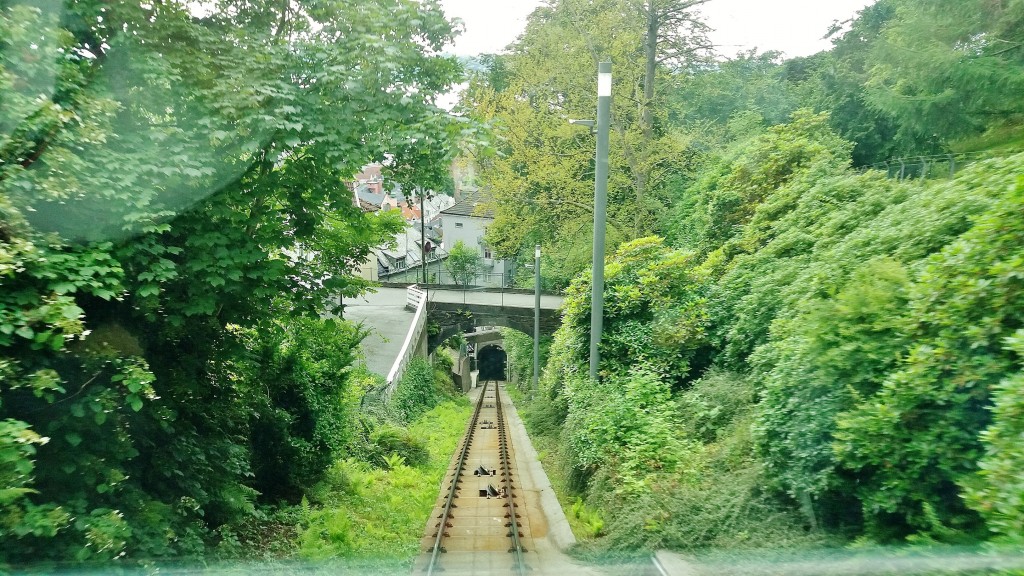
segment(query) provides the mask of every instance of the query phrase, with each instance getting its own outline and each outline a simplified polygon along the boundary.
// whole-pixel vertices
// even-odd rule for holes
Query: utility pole
[[[425,232],[424,192],[420,186],[416,188],[419,194],[421,229],[421,267],[424,293],[425,300],[429,303],[430,294],[427,279],[427,269],[425,243],[426,245]]]
[[[539,348],[540,326],[540,293],[541,287],[540,264],[541,248],[538,243],[535,248],[535,261],[534,265],[535,277],[535,300],[534,323],[533,362],[533,375],[532,390],[536,391],[538,389],[539,375]]]
[[[609,136],[612,86],[611,62],[600,62],[598,68],[598,84],[597,88],[598,102],[596,159],[595,174],[595,202],[593,248],[591,323],[590,344],[590,379],[596,381],[598,377],[599,353],[599,345],[603,329],[603,302],[606,218],[607,210],[607,191],[609,147]]]
[[[427,269],[425,243],[425,223],[424,200],[424,196],[422,188],[416,188],[419,194],[421,229],[421,259],[422,281],[425,286],[427,283]]]

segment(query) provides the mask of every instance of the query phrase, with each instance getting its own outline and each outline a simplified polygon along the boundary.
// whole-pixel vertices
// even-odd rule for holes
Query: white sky
[[[759,51],[776,50],[784,52],[787,57],[805,56],[830,47],[830,42],[821,39],[835,20],[845,21],[874,0],[712,0],[702,7],[707,22],[714,30],[711,39],[719,47],[717,52],[730,56],[739,51],[757,47]],[[448,17],[460,17],[465,23],[465,32],[457,39],[453,52],[459,56],[498,52],[515,40],[525,27],[526,19],[533,9],[542,4],[541,0],[441,0]]]

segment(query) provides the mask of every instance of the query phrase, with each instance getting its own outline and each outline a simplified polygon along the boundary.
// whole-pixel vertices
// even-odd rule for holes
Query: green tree
[[[474,249],[467,246],[459,239],[448,252],[448,256],[445,260],[445,266],[451,275],[457,285],[468,286],[474,279],[480,270],[481,258],[480,254]]]
[[[1024,374],[1019,370],[1001,381],[993,392],[993,423],[981,433],[981,439],[985,446],[985,455],[979,463],[979,469],[975,478],[964,479],[968,504],[986,520],[989,530],[1005,541],[1019,544],[1024,538],[1024,503],[1019,496],[1024,490],[1020,472],[1024,463],[1024,448],[1019,441],[1024,428],[1024,396],[1020,393],[1024,386]],[[1015,351],[1018,359],[1024,358],[1024,330],[1017,330],[1014,335],[1006,339],[1006,347]]]
[[[695,253],[667,248],[660,237],[646,237],[622,244],[606,265],[605,288],[604,329],[600,344],[602,373],[623,375],[639,362],[666,382],[676,386],[689,376],[690,362],[706,336],[707,315],[703,273],[695,269]],[[556,334],[552,354],[559,348],[569,355],[559,360],[564,365],[548,367],[556,379],[570,379],[587,361],[590,321],[590,279],[587,274],[577,277],[567,291],[563,324]]]
[[[704,28],[693,9],[701,2],[610,0],[591,2],[561,0],[534,12],[521,39],[513,46],[512,53],[500,59],[500,75],[481,75],[463,102],[479,120],[492,124],[500,138],[496,145],[497,154],[480,160],[479,183],[494,191],[495,222],[488,228],[488,240],[504,257],[515,257],[539,242],[553,247],[557,254],[584,253],[580,240],[592,225],[594,142],[584,131],[567,123],[568,119],[594,116],[596,61],[613,60],[613,114],[608,228],[610,253],[618,243],[653,233],[667,199],[666,186],[685,170],[691,137],[669,129],[665,99],[674,86],[671,71],[701,62],[706,45]],[[585,267],[585,259],[572,257],[557,262],[548,270],[560,270],[566,281]],[[487,85],[487,78],[498,77],[496,86]]]
[[[877,46],[884,41],[883,31],[897,14],[891,0],[879,0],[862,9],[845,30],[837,24],[831,31],[832,49],[804,58],[797,58],[783,63],[784,76],[803,105],[829,113],[831,126],[845,139],[854,143],[852,158],[854,165],[863,166],[901,156],[936,152],[938,144],[932,134],[914,135],[900,128],[902,118],[879,110],[869,105],[865,89],[873,64],[873,53]]]
[[[1024,108],[1019,95],[1024,89],[1024,7],[1019,2],[955,1],[894,0],[895,14],[884,28],[881,42],[876,43],[869,60],[870,75],[866,83],[866,97],[870,105],[897,120],[901,134],[910,139],[928,138],[934,135],[945,141],[979,133],[992,126],[1007,123],[1018,124]]]
[[[979,435],[992,423],[992,391],[1014,369],[1015,351],[1006,345],[1024,320],[1024,293],[1020,289],[1021,244],[1024,240],[1024,185],[1018,183],[983,214],[972,228],[927,261],[920,278],[910,292],[907,333],[913,344],[898,368],[888,375],[877,394],[861,396],[855,407],[837,417],[836,452],[843,465],[860,473],[859,491],[871,532],[881,538],[917,533],[940,540],[978,537],[982,519],[958,495],[960,484],[970,484],[985,450]],[[1007,425],[1005,420],[995,425],[994,430]]]
[[[664,76],[659,82],[658,75],[664,75],[669,69],[684,70],[706,60],[712,46],[707,36],[708,29],[696,9],[709,0],[643,0],[633,3],[632,8],[638,11],[643,25],[643,89],[640,103],[639,128],[640,138],[635,151],[627,152],[627,157],[633,177],[633,186],[639,203],[646,199],[648,182],[659,167],[657,162],[651,162],[644,157],[654,155],[656,149],[653,145],[658,137],[665,134],[664,115],[656,112],[664,108],[665,100],[658,88],[666,83]],[[661,122],[656,122],[656,116],[661,116]],[[663,140],[659,145],[666,145]]]
[[[758,53],[752,50],[718,62],[706,68],[698,68],[685,72],[686,78],[676,90],[665,96],[666,106],[670,107],[673,122],[685,125],[711,123],[726,127],[733,118],[744,112],[756,112],[770,125],[785,123],[798,105],[798,95],[788,75],[787,63],[778,52]]]
[[[908,343],[901,333],[910,281],[907,272],[898,262],[883,259],[870,262],[854,273],[848,284],[833,296],[804,303],[800,314],[772,324],[772,341],[759,351],[759,368],[764,386],[763,398],[758,407],[757,438],[770,477],[801,505],[813,525],[829,527],[859,524],[858,511],[850,506],[850,493],[857,482],[841,470],[833,449],[837,416],[855,405],[857,398],[877,392],[884,377],[896,366]]]
[[[765,129],[759,127],[760,116],[736,116],[732,125],[739,135],[720,160],[708,164],[702,178],[685,192],[686,197],[675,208],[677,243],[704,253],[720,251],[712,260],[728,259],[738,253],[751,252],[769,240],[774,221],[792,207],[795,197],[790,194],[778,194],[786,185],[815,170],[830,171],[847,164],[849,146],[830,129],[827,113],[815,114],[807,109],[799,109],[791,115],[790,122]],[[745,234],[743,239],[737,237],[738,232]],[[744,125],[754,121],[754,128]]]
[[[340,458],[353,432],[354,406],[347,371],[354,364],[359,343],[366,334],[360,328],[344,322],[306,318],[297,318],[269,324],[245,332],[242,339],[249,353],[238,366],[236,373],[245,378],[244,386],[262,390],[254,404],[249,429],[253,486],[266,502],[298,502],[306,491],[318,482],[329,467]]]
[[[359,167],[394,150],[400,168],[442,172],[430,163],[442,156],[461,126],[433,104],[460,75],[457,62],[439,53],[454,31],[436,4],[397,0],[303,3],[255,2],[211,4],[206,15],[194,15],[186,2],[127,5],[82,0],[66,4],[2,4],[0,12],[0,234],[0,366],[5,386],[0,392],[1,451],[13,458],[12,492],[0,501],[5,544],[0,562],[200,555],[218,527],[253,513],[255,452],[250,443],[254,414],[301,420],[336,396],[349,355],[335,349],[331,365],[296,354],[279,382],[254,384],[240,373],[247,351],[239,334],[293,316],[316,316],[334,306],[338,290],[358,291],[351,267],[395,229],[395,220],[361,214],[343,184]],[[295,486],[307,485],[323,464],[321,447],[337,445],[346,415],[325,409],[310,435],[292,429],[291,439],[312,448],[294,452]],[[276,372],[267,365],[245,369],[258,380]],[[355,342],[342,338],[333,344],[351,350]],[[275,451],[268,442],[259,458]]]

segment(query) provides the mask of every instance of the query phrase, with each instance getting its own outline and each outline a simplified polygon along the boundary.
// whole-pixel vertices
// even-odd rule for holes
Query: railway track
[[[528,572],[524,557],[529,530],[524,527],[516,485],[517,478],[509,431],[502,406],[501,387],[496,381],[487,381],[483,387],[449,473],[444,483],[443,501],[428,526],[431,543],[426,551],[430,555],[424,570],[428,576],[447,570],[474,572],[481,567],[485,557],[488,566],[494,566],[494,552],[511,552],[509,573],[523,576]]]

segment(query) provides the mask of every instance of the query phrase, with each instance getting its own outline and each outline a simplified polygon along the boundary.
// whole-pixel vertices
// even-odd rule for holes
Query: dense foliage
[[[461,409],[434,408],[453,393],[445,363],[414,362],[388,402],[381,381],[354,366],[361,329],[326,316],[368,286],[350,271],[402,225],[392,216],[363,214],[343,182],[367,162],[386,160],[390,176],[402,185],[435,188],[448,181],[454,138],[473,134],[468,117],[493,127],[495,154],[475,156],[479,184],[491,188],[496,218],[486,237],[500,255],[515,257],[542,243],[544,285],[567,288],[564,322],[545,351],[546,369],[525,415],[565,465],[558,483],[578,498],[572,511],[600,549],[781,547],[831,543],[1019,543],[1024,526],[1022,427],[1024,372],[1024,155],[1016,152],[1024,133],[1024,3],[1018,0],[879,0],[831,31],[833,49],[795,60],[753,52],[716,59],[692,0],[552,0],[537,10],[508,55],[485,57],[464,98],[463,120],[438,110],[434,100],[461,78],[458,64],[440,52],[455,31],[434,1],[395,0],[112,3],[72,0],[62,3],[0,1],[0,540],[0,569],[30,561],[111,563],[267,548],[276,529],[306,557],[410,552],[434,490],[395,495],[440,475],[433,426],[455,431]],[[587,377],[593,139],[566,120],[593,116],[595,61],[615,62],[604,330],[598,381]],[[526,336],[508,336],[518,378],[532,353]],[[980,152],[967,167],[956,152]]]
[[[1021,141],[1022,3],[880,0],[832,30],[833,49],[795,60],[750,51],[729,59],[663,60],[652,70],[639,64],[652,36],[634,11],[642,2],[605,2],[606,11],[563,0],[538,11],[510,54],[487,59],[463,103],[500,133],[499,157],[480,160],[480,182],[494,189],[497,218],[491,242],[509,256],[544,243],[546,283],[567,286],[564,323],[552,343],[537,404],[524,409],[532,430],[557,446],[564,483],[585,508],[604,518],[596,548],[800,546],[821,542],[952,543],[1019,540],[1021,525],[1020,391],[1024,159],[1016,150]],[[599,382],[587,378],[590,301],[588,226],[593,142],[565,126],[565,120],[593,114],[593,61],[615,61],[608,252]],[[700,26],[673,28],[700,46]],[[658,87],[654,100],[637,96],[651,81]],[[983,150],[970,165],[952,155]],[[649,172],[628,159],[641,149]],[[645,181],[643,201],[635,195],[638,175]],[[557,54],[564,67],[542,66]],[[654,102],[650,125],[644,109]]]
[[[390,402],[390,406],[400,422],[412,422],[423,412],[430,409],[444,399],[449,398],[454,394],[454,387],[451,377],[451,366],[449,362],[443,369],[437,369],[429,362],[419,357],[411,361],[394,395]]]
[[[430,187],[445,178],[451,139],[461,126],[433,103],[460,76],[457,62],[439,53],[454,31],[436,4],[399,0],[327,2],[108,3],[85,0],[62,3],[0,2],[0,398],[0,539],[0,564],[201,555],[255,515],[257,503],[295,503],[357,439],[359,420],[353,402],[363,391],[350,371],[361,333],[345,322],[319,319],[337,306],[338,294],[355,295],[367,286],[350,272],[376,245],[401,227],[394,216],[368,216],[354,206],[344,182],[364,164],[389,157],[396,180]]]
[[[755,206],[741,235],[724,242],[698,265],[683,258],[670,260],[681,285],[667,293],[679,298],[688,292],[702,296],[688,302],[658,296],[644,273],[660,264],[657,257],[632,258],[631,251],[653,239],[626,244],[609,260],[605,335],[602,341],[601,382],[586,379],[589,283],[584,275],[569,289],[565,322],[557,334],[544,378],[547,398],[565,404],[563,440],[571,466],[594,503],[621,510],[625,498],[644,518],[624,517],[606,526],[611,532],[603,545],[617,547],[666,545],[675,516],[707,518],[708,526],[722,522],[704,506],[727,495],[714,485],[701,489],[701,484],[731,473],[748,479],[733,505],[775,518],[764,541],[730,541],[738,546],[807,543],[800,526],[887,542],[907,539],[959,543],[986,539],[992,533],[1014,538],[1020,510],[1016,489],[1020,463],[1008,443],[1020,414],[1014,408],[1019,357],[1014,352],[1024,305],[1021,295],[1021,154],[971,167],[954,181],[910,186],[875,175],[858,175],[840,167],[806,166],[799,177],[783,183]],[[684,548],[727,544],[718,530],[671,536],[673,546]],[[660,334],[647,309],[671,315],[674,339]],[[624,293],[615,283],[624,267],[636,275]],[[625,293],[644,306],[619,306]],[[787,495],[778,501],[762,485]],[[747,524],[732,527],[749,534]],[[786,197],[790,208],[778,210]]]

